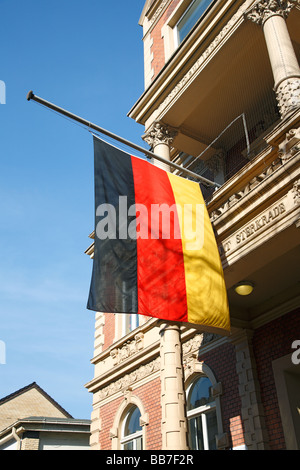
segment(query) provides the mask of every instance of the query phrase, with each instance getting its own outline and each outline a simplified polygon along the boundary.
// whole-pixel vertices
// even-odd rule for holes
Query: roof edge
[[[46,398],[58,409],[68,418],[73,418],[73,416],[69,413],[55,400],[46,392],[35,382],[33,382],[28,385],[0,399],[0,406],[5,403],[18,396],[19,396],[28,391],[35,388],[38,391]]]

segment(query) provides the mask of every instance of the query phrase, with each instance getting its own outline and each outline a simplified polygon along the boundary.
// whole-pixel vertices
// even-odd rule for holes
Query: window
[[[123,319],[122,332],[123,337],[138,327],[140,322],[140,315],[138,314],[123,314]]]
[[[135,291],[128,289],[127,283],[123,280],[122,287],[122,311],[124,312],[137,311],[137,307],[135,304]],[[137,314],[124,313],[123,317],[122,328],[122,335],[125,336],[139,326],[139,315]]]
[[[177,23],[175,29],[175,42],[179,45],[184,39],[207,9],[213,0],[194,0],[189,7],[181,17]]]
[[[132,406],[128,412],[125,417],[122,428],[121,447],[124,450],[142,450],[143,448],[142,428],[140,424],[140,420],[141,414],[139,410],[136,406]]]
[[[211,389],[212,385],[209,379],[202,375],[192,382],[187,391],[187,414],[189,430],[189,446],[191,450],[212,450],[216,449],[216,436],[218,433],[216,409],[216,405],[211,394]]]
[[[300,405],[299,401],[300,391],[300,374],[299,365],[291,360],[291,354],[273,360],[272,365],[274,376],[276,389],[280,412],[282,419],[282,423],[286,446],[287,450],[300,450]]]

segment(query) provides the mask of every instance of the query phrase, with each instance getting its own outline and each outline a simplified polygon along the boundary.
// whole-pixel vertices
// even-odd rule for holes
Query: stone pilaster
[[[239,392],[241,400],[241,408],[242,420],[244,425],[245,441],[248,450],[268,450],[268,440],[264,416],[263,408],[260,395],[260,388],[257,376],[256,365],[252,347],[252,338],[253,332],[249,330],[242,330],[234,334],[230,339],[235,346],[236,354],[236,368],[239,380]]]
[[[184,387],[180,330],[178,324],[162,323],[160,328],[161,344],[160,348],[161,360],[161,395],[162,417],[162,450],[187,450],[187,422],[185,408],[185,392]]]
[[[91,422],[90,433],[91,431],[90,438],[90,444],[91,450],[100,450],[100,440],[101,424],[100,413],[100,409],[99,407],[95,409],[94,408],[91,414]]]
[[[300,4],[299,0],[263,0],[255,3],[245,14],[246,18],[262,26],[272,69],[274,78],[274,89],[282,119],[295,110],[300,107],[300,68],[294,51],[285,20],[293,7]]]

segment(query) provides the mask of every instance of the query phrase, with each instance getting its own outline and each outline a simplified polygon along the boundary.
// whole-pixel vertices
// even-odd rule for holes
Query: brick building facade
[[[94,377],[86,386],[93,395],[91,442],[92,449],[250,449],[300,449],[300,376],[299,365],[300,327],[299,264],[300,189],[299,172],[300,162],[299,129],[300,108],[299,31],[300,7],[298,1],[162,0],[147,0],[139,22],[143,28],[145,91],[129,112],[129,116],[145,127],[144,139],[157,154],[219,183],[217,190],[201,185],[215,233],[223,266],[231,317],[231,334],[227,337],[202,331],[192,325],[167,325],[153,318],[97,312],[95,326]],[[236,287],[248,283],[253,290],[249,295],[238,295]],[[93,242],[86,253],[93,258]]]

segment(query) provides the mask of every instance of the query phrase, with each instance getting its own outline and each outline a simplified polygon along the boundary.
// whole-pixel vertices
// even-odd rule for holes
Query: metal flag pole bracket
[[[29,91],[27,95],[27,99],[28,101],[32,100],[49,108],[57,112],[86,126],[90,129],[92,129],[134,149],[144,154],[151,158],[155,159],[172,167],[193,178],[198,180],[204,184],[210,186],[217,188],[221,187],[219,184],[211,181],[171,161],[169,161],[140,146],[125,139],[103,128],[60,107],[42,98],[35,95],[33,91]]]

